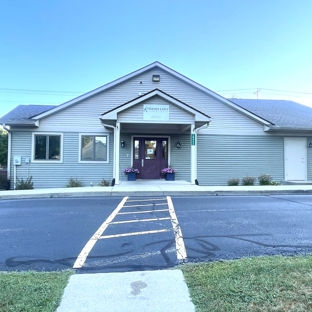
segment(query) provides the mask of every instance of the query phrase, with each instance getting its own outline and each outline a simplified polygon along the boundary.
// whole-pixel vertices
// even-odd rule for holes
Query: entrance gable
[[[166,122],[175,123],[175,122],[182,123],[189,123],[194,122],[194,114],[176,105],[171,103],[164,99],[158,96],[155,96],[151,98],[133,106],[119,113],[118,114],[118,122],[130,122],[134,120],[137,122],[147,122],[168,123]],[[155,113],[153,114],[153,110]]]
[[[197,122],[210,123],[210,117],[202,112],[195,109],[183,102],[157,89],[150,92],[124,104],[112,110],[102,114],[101,120],[105,123],[105,122],[113,120],[120,122],[153,123],[182,123]],[[150,109],[155,111],[155,120],[146,112]]]

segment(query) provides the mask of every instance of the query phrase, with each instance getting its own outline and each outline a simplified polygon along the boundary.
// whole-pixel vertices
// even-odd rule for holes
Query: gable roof
[[[156,88],[156,89],[150,91],[145,94],[140,96],[121,105],[102,114],[103,117],[100,119],[117,119],[117,113],[118,113],[133,106],[146,100],[152,98],[150,97],[158,96],[163,99],[174,104],[195,115],[197,120],[198,119],[202,121],[209,122],[211,118],[211,117],[206,114],[205,114],[185,103],[164,92],[163,91]]]
[[[297,130],[301,129],[305,129],[307,130],[312,129],[312,108],[292,101],[284,100],[275,100],[253,99],[230,99],[231,101],[245,109],[252,112],[257,115],[269,121],[275,125],[275,127],[269,127],[272,129],[276,128]]]
[[[125,81],[145,72],[154,68],[159,68],[166,72],[187,83],[204,92],[214,98],[222,102],[246,115],[252,118],[265,125],[268,125],[268,121],[261,118],[246,110],[241,107],[236,105],[227,99],[200,84],[181,74],[157,61],[144,67],[124,76],[91,91],[71,100],[60,105],[50,111],[35,116],[36,120],[45,117],[58,111],[66,108],[110,88]]]
[[[291,101],[275,100],[254,100],[232,99],[226,99],[216,93],[181,74],[158,62],[154,62],[146,66],[89,92],[60,105],[20,105],[0,119],[0,124],[5,123],[9,125],[24,126],[31,126],[38,125],[38,120],[49,115],[57,112],[99,93],[136,76],[154,68],[158,68],[168,73],[223,103],[251,118],[265,125],[265,131],[286,129],[293,130],[312,130],[312,108],[307,107]],[[157,89],[158,95],[165,97],[170,97],[171,101],[175,101],[180,103],[193,110],[197,110],[191,107],[166,93]],[[112,110],[112,111],[130,103],[134,104],[139,98],[135,98]],[[198,111],[198,113],[209,118],[209,116],[203,113]],[[154,90],[149,92],[156,92]]]

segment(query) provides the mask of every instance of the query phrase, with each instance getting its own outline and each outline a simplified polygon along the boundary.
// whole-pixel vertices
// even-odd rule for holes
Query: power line
[[[71,91],[63,91],[49,90],[45,90],[27,89],[23,89],[5,88],[0,88],[0,92],[5,93],[11,93],[30,94],[39,94],[58,95],[71,95],[82,94],[85,92]]]
[[[307,98],[311,98],[312,100],[312,96],[297,95],[285,94],[270,93],[266,92],[262,92],[262,94],[270,95],[283,96],[290,97],[294,97],[298,98],[296,97]]]
[[[303,94],[307,94],[312,95],[312,93],[308,92],[291,91],[285,90],[271,89],[261,88],[264,90],[272,91],[283,92],[294,93]]]
[[[220,90],[214,90],[217,92],[226,92],[226,91],[230,92],[243,91],[250,90],[254,90],[256,89],[255,93],[260,92],[257,90],[264,90],[280,92],[294,93],[299,94],[303,94],[312,95],[312,93],[310,92],[293,91],[285,90],[276,89],[262,88],[247,88],[245,89],[238,89]]]
[[[9,103],[13,103],[26,104],[30,105],[35,104],[50,105],[58,105],[61,103],[54,103],[40,102],[26,101],[28,102],[23,101],[19,101],[5,100],[0,100],[0,103],[5,103],[3,104]]]
[[[36,93],[57,94],[61,95],[68,94],[68,95],[73,94],[82,94],[86,92],[82,91],[69,91],[49,90],[28,89],[8,88],[0,88],[0,92],[9,93]],[[305,94],[312,95],[312,93],[311,92],[293,91],[276,89],[262,88],[244,88],[240,89],[234,89],[214,90],[217,92],[233,92],[238,91],[257,90],[259,89],[271,91],[282,92],[292,93]]]
[[[253,90],[256,88],[249,88],[245,89],[236,89],[222,90],[213,90],[217,92],[230,91],[228,92],[235,91],[242,91],[249,90]]]

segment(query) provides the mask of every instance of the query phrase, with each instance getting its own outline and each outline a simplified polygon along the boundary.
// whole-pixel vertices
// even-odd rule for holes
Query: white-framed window
[[[32,135],[32,162],[62,162],[63,144],[63,133],[37,133],[35,131]]]
[[[109,157],[109,136],[101,134],[92,134],[86,133],[84,134],[80,134],[79,139],[79,162],[89,162],[93,163],[98,162],[103,162],[108,163]]]

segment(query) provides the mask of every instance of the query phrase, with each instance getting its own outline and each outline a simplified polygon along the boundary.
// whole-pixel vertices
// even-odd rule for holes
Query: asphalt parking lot
[[[310,195],[278,195],[274,196],[221,196],[199,197],[164,196],[154,197],[112,197],[60,198],[13,200],[2,200],[0,204],[0,232],[2,244],[2,251],[0,255],[0,271],[28,270],[45,271],[59,270],[76,267],[77,272],[118,272],[163,269],[172,267],[184,262],[214,261],[225,259],[234,259],[242,257],[279,254],[284,255],[306,254],[312,252],[312,207]],[[174,207],[174,214],[169,210]]]

